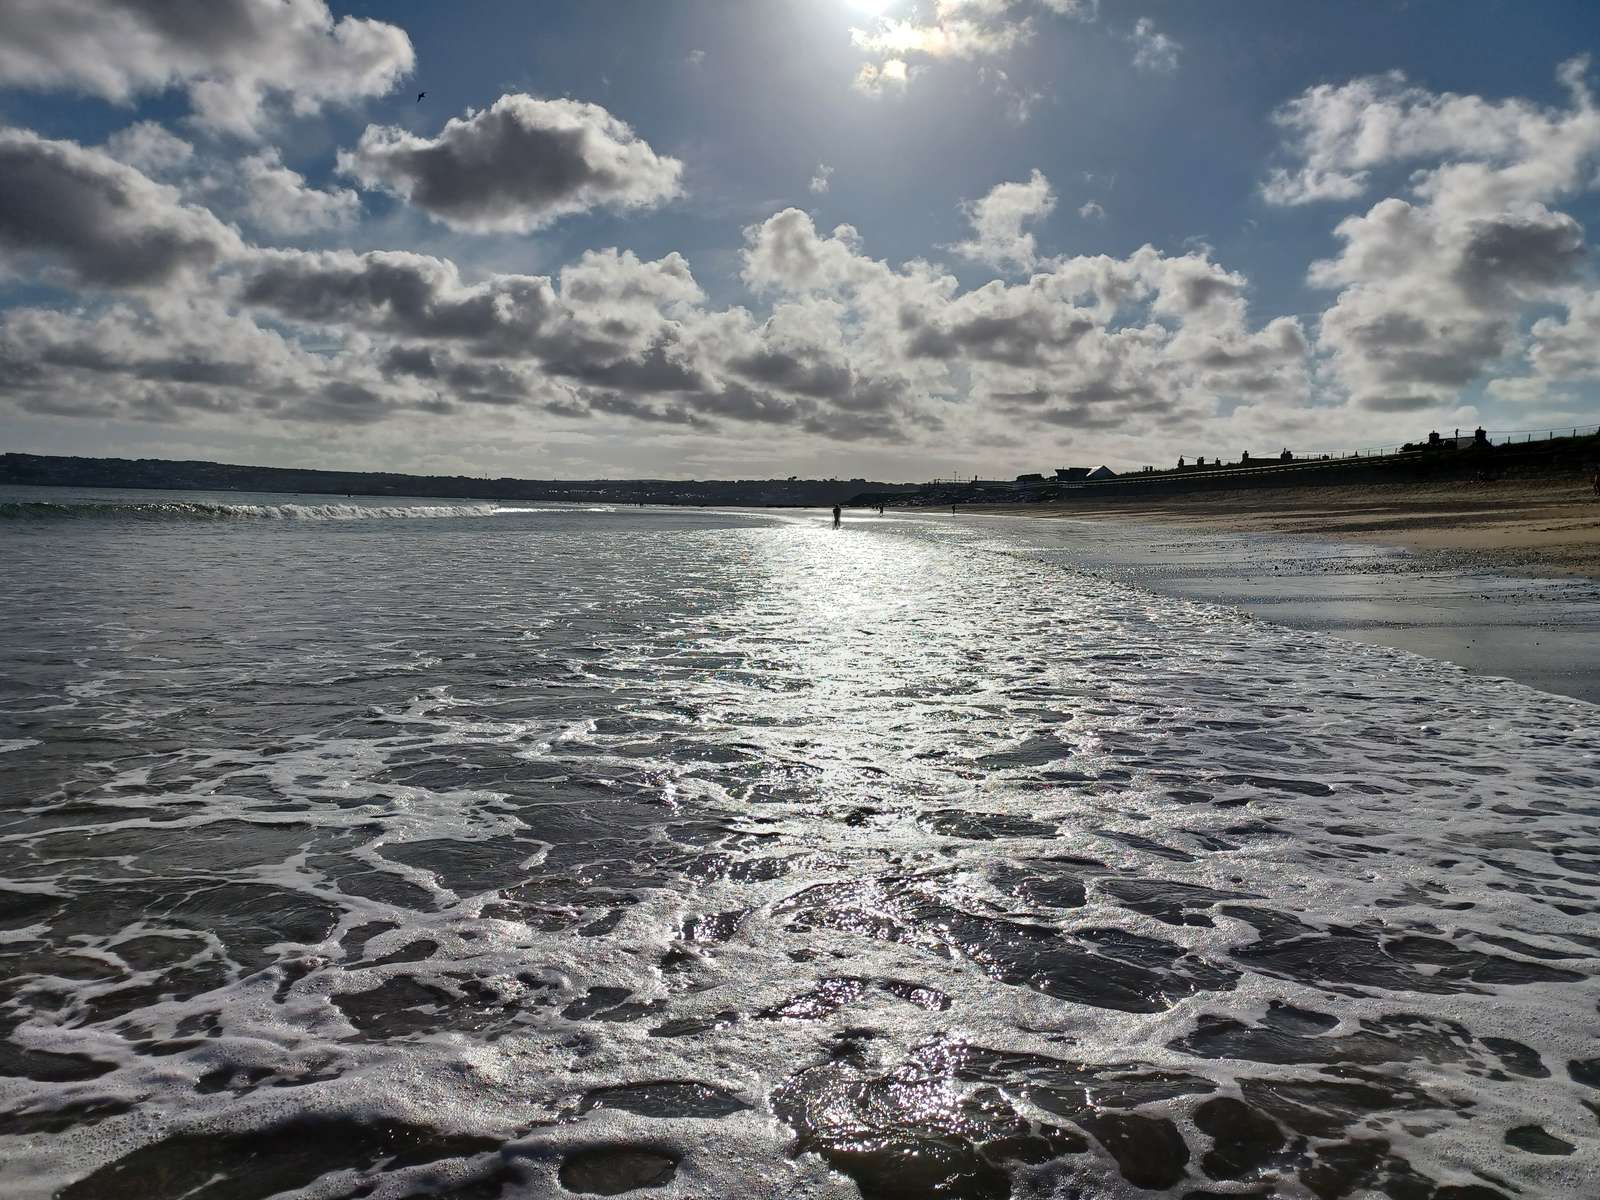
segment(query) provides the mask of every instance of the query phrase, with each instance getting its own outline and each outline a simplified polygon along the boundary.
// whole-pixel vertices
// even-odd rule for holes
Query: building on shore
[[[1117,474],[1107,466],[1103,465],[1095,468],[1077,467],[1059,468],[1055,469],[1055,478],[1057,483],[1077,483],[1115,478]]]

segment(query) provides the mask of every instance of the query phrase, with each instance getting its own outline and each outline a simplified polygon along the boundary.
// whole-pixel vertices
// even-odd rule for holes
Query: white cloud
[[[904,87],[919,61],[990,59],[1002,56],[1033,38],[1035,14],[1041,12],[1053,17],[1090,21],[1098,14],[1098,0],[932,0],[931,8],[908,17],[880,17],[871,27],[851,29],[852,44],[875,59],[861,66],[853,86],[874,96],[891,87]],[[1016,120],[1024,120],[1037,94],[1013,87],[1007,97]]]
[[[794,437],[895,446],[933,437],[977,440],[997,422],[1043,431],[1136,430],[1213,413],[1223,393],[1291,405],[1304,393],[1304,342],[1294,321],[1247,325],[1242,280],[1198,253],[1170,259],[1147,247],[1127,259],[1041,260],[1024,226],[1054,203],[1043,175],[998,187],[972,206],[974,248],[1002,263],[1032,263],[1039,272],[1025,285],[993,281],[965,293],[951,275],[923,261],[895,267],[867,256],[851,226],[821,234],[807,214],[790,208],[747,230],[741,274],[768,314],[712,305],[680,254],[646,260],[619,248],[585,252],[551,276],[500,274],[473,282],[446,258],[396,251],[270,249],[248,246],[208,212],[101,152],[11,133],[5,143],[30,194],[54,198],[55,243],[43,247],[83,285],[136,285],[116,304],[91,301],[75,313],[15,308],[0,323],[0,369],[8,404],[22,411],[211,428],[353,430],[475,413],[551,426],[616,429],[619,423],[729,437],[728,429],[785,429]],[[286,189],[284,204],[329,205],[271,153],[235,175]],[[0,209],[1,244],[21,255],[40,253],[40,212]],[[118,199],[84,204],[101,192]]]
[[[1177,69],[1182,45],[1158,30],[1149,18],[1139,18],[1131,35],[1135,48],[1132,64],[1138,69],[1161,73],[1171,73]]]
[[[1004,101],[1007,119],[1018,125],[1026,124],[1031,117],[1035,106],[1047,97],[1041,89],[1026,89],[1013,83],[1007,71],[997,67],[986,67],[979,70],[979,80],[991,84],[995,95]]]
[[[745,283],[758,291],[780,291],[794,293],[837,290],[850,284],[852,277],[871,268],[858,256],[859,234],[849,225],[838,225],[827,239],[819,237],[810,215],[791,207],[745,230],[746,244],[741,275]]]
[[[968,58],[994,56],[1009,50],[1032,35],[1027,21],[973,20],[964,15],[973,6],[953,4],[946,0],[935,5],[936,20],[928,25],[909,20],[884,19],[874,30],[852,29],[852,43],[859,49],[886,58],[904,59],[912,56]]]
[[[1569,324],[1581,329],[1589,251],[1582,226],[1550,205],[1593,184],[1594,163],[1600,152],[1600,116],[1582,79],[1582,59],[1560,68],[1572,101],[1566,109],[1546,110],[1521,99],[1488,101],[1480,97],[1430,93],[1393,75],[1310,89],[1278,114],[1298,166],[1280,169],[1266,182],[1264,196],[1277,204],[1352,197],[1370,186],[1373,173],[1390,165],[1409,164],[1409,199],[1390,196],[1334,228],[1343,248],[1334,258],[1311,264],[1309,282],[1339,293],[1319,322],[1318,348],[1330,357],[1334,376],[1359,407],[1380,412],[1441,412],[1458,404],[1463,389],[1491,375],[1510,380],[1521,370],[1525,322],[1543,306],[1569,305]],[[1563,326],[1546,317],[1534,326],[1534,371],[1559,378],[1569,339]],[[1500,385],[1498,395],[1527,397],[1536,389],[1531,382]]]
[[[834,172],[834,167],[819,163],[809,183],[809,190],[814,194],[826,194],[829,190],[831,177]]]
[[[909,81],[909,66],[902,58],[888,58],[879,63],[866,63],[861,66],[853,82],[854,89],[870,96],[879,96],[891,91],[904,91]]]
[[[1106,215],[1104,208],[1097,202],[1092,200],[1086,202],[1077,209],[1079,217],[1086,220],[1103,220]]]
[[[303,236],[309,233],[350,226],[359,218],[361,207],[360,197],[350,189],[323,190],[308,186],[303,176],[283,165],[277,152],[273,150],[245,157],[238,165],[238,175],[245,194],[244,211],[248,220],[258,228],[283,236]]]
[[[190,142],[173,134],[164,127],[153,121],[142,121],[119,131],[109,138],[102,149],[110,156],[154,178],[185,168],[194,157],[194,147]]]
[[[117,132],[100,148],[105,154],[175,187],[183,199],[278,238],[300,238],[353,225],[361,215],[360,197],[349,188],[320,189],[310,186],[302,175],[284,165],[278,149],[267,148],[233,158],[211,143],[204,152],[153,121],[144,121]]]
[[[1422,186],[1466,187],[1468,175],[1497,190],[1494,204],[1554,194],[1577,187],[1600,142],[1600,120],[1584,82],[1589,60],[1579,57],[1561,65],[1559,75],[1572,100],[1566,109],[1546,109],[1520,98],[1495,101],[1472,95],[1436,93],[1409,84],[1401,72],[1311,88],[1273,114],[1296,165],[1272,171],[1262,188],[1264,198],[1277,205],[1351,199],[1368,190],[1372,171],[1388,165],[1442,160],[1449,165],[1426,172]]]
[[[339,154],[340,169],[366,187],[387,190],[455,229],[477,232],[530,232],[561,217],[596,207],[636,208],[653,206],[681,194],[682,163],[657,153],[632,128],[599,105],[566,99],[542,100],[521,94],[507,94],[490,107],[447,122],[436,138],[423,138],[393,126],[368,126],[355,149]]]
[[[414,53],[405,32],[392,24],[347,16],[335,21],[324,0],[209,0],[202,4],[176,4],[168,0],[119,0],[114,5],[88,0],[8,0],[0,9],[0,85],[48,90],[71,90],[118,102],[176,87],[186,90],[198,121],[210,128],[244,136],[255,136],[275,106],[303,116],[327,106],[387,94],[414,66]]]
[[[968,208],[968,217],[973,229],[973,238],[951,247],[959,255],[1005,270],[1027,271],[1036,264],[1035,238],[1031,232],[1024,232],[1022,225],[1040,220],[1054,210],[1056,200],[1048,179],[1036,168],[1026,182],[1001,183]]]

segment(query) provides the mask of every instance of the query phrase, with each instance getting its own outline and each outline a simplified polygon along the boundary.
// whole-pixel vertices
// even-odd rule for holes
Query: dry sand
[[[1122,517],[1202,531],[1268,532],[1405,547],[1418,557],[1418,565],[1500,570],[1526,575],[1600,577],[1600,500],[1585,481],[1503,480],[1486,483],[1411,484],[1201,492],[1181,496],[1083,500],[1067,503],[975,507],[966,511],[1069,518]]]

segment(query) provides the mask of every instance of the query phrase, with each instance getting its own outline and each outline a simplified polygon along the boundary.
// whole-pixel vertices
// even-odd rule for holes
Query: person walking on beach
[[[841,507],[837,504],[832,507],[833,528],[840,528],[841,524]]]

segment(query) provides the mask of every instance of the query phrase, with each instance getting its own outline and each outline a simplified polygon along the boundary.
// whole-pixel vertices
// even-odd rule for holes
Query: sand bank
[[[1579,481],[1505,480],[1489,483],[1435,483],[1196,493],[1168,498],[1093,499],[1067,503],[974,507],[975,512],[1078,519],[1123,518],[1204,532],[1269,533],[1397,547],[1408,551],[1420,569],[1494,570],[1534,576],[1581,576],[1600,579],[1600,501],[1587,484]]]

